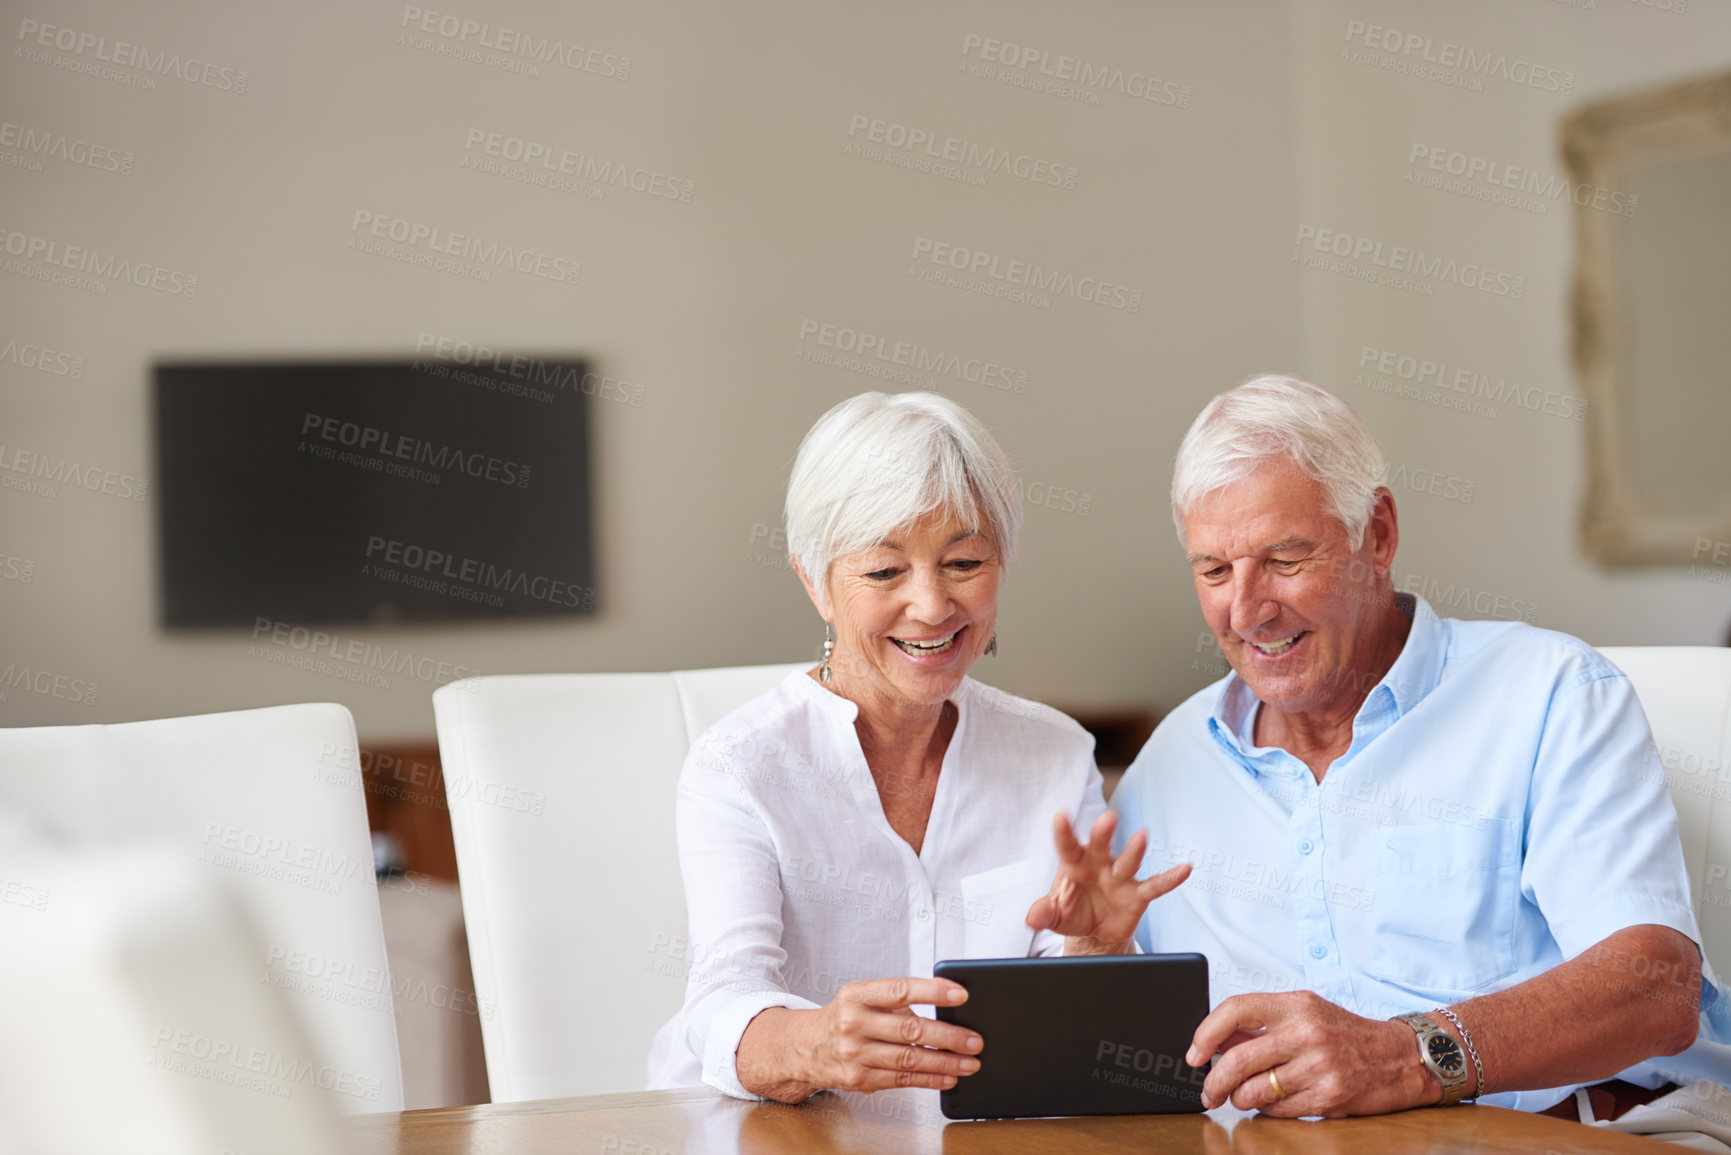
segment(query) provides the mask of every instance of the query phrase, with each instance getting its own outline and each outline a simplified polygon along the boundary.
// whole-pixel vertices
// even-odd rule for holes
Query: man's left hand
[[[1211,1109],[1230,1100],[1235,1107],[1281,1117],[1370,1115],[1440,1102],[1441,1082],[1421,1064],[1414,1032],[1404,1024],[1357,1016],[1311,992],[1235,995],[1221,1002],[1199,1025],[1186,1060],[1192,1067],[1204,1065],[1216,1051],[1224,1052],[1208,1075],[1202,1090],[1204,1106]]]

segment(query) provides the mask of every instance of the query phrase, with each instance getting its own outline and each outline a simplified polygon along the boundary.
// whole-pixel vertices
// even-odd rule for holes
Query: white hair
[[[929,514],[949,514],[992,541],[1005,571],[1014,554],[1022,517],[1020,492],[1010,461],[987,429],[961,405],[935,392],[912,392],[893,395],[870,391],[841,402],[822,416],[802,440],[792,471],[784,510],[789,553],[810,579],[827,613],[827,577],[834,558],[867,549]]]
[[[1323,486],[1328,514],[1344,526],[1353,550],[1360,548],[1375,504],[1377,490],[1386,483],[1388,467],[1368,428],[1350,407],[1333,394],[1305,380],[1292,376],[1262,375],[1215,397],[1196,419],[1181,444],[1174,467],[1171,496],[1173,517],[1181,543],[1186,539],[1184,519],[1205,496],[1243,479],[1269,460],[1287,459]]]

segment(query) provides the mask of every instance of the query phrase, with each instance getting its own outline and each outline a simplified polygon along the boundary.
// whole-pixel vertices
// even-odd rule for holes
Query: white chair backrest
[[[16,811],[69,844],[105,847],[166,843],[229,884],[265,944],[251,980],[278,985],[304,1024],[319,1063],[339,1073],[338,1102],[351,1114],[401,1110],[402,1087],[390,985],[353,720],[346,708],[332,704],[307,704],[123,724],[0,729],[0,808]]]
[[[651,1038],[684,1001],[686,919],[673,819],[677,778],[690,743],[723,715],[773,686],[798,666],[783,665],[669,673],[487,676],[447,684],[433,696],[491,1093],[494,1102],[641,1090]]]
[[[728,713],[783,681],[791,671],[811,669],[815,661],[797,664],[717,668],[673,672],[672,676],[679,691],[686,729],[688,746]]]
[[[1603,647],[1600,651],[1628,675],[1640,699],[1654,734],[1660,764],[1675,805],[1696,915],[1701,927],[1703,949],[1721,977],[1731,973],[1731,780],[1731,649],[1700,647]]]

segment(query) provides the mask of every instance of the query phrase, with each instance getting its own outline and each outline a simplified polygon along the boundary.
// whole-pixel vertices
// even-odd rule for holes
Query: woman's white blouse
[[[965,678],[952,699],[960,715],[938,778],[922,850],[919,855],[889,826],[854,728],[858,707],[797,672],[775,688],[725,717],[698,740],[686,758],[677,793],[678,846],[689,915],[689,975],[684,1007],[656,1036],[648,1063],[651,1089],[707,1083],[734,1096],[754,1098],[737,1080],[734,1055],[748,1022],[767,1007],[816,1008],[830,1001],[843,984],[858,979],[931,975],[939,959],[1059,954],[1063,939],[1025,927],[1027,907],[1050,888],[1057,864],[1049,824],[1060,809],[1085,833],[1105,807],[1090,735],[1067,715]]]

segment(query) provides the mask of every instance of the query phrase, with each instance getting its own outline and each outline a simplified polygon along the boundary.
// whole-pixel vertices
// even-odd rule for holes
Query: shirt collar
[[[815,708],[830,714],[840,723],[852,724],[858,714],[858,706],[853,702],[830,690],[811,677],[807,671],[802,669],[790,673],[784,681],[797,695]]]
[[[1398,658],[1365,699],[1357,717],[1363,719],[1374,710],[1388,712],[1388,725],[1410,711],[1439,684],[1446,656],[1446,632],[1440,619],[1422,597],[1408,592],[1395,593],[1397,603],[1413,622]],[[1224,680],[1207,723],[1215,741],[1247,766],[1253,763],[1261,750],[1253,744],[1254,711],[1260,704],[1246,683],[1233,671]]]
[[[1379,688],[1386,687],[1395,704],[1398,717],[1407,714],[1440,683],[1447,655],[1447,630],[1427,601],[1414,593],[1396,593],[1397,602],[1413,621],[1408,636],[1399,656],[1379,684]]]
[[[839,724],[851,725],[858,719],[859,707],[856,703],[830,690],[812,678],[804,669],[790,673],[784,681],[797,694],[816,708],[828,714]],[[956,734],[960,734],[970,712],[971,700],[979,685],[969,676],[965,676],[948,700],[958,709]]]

